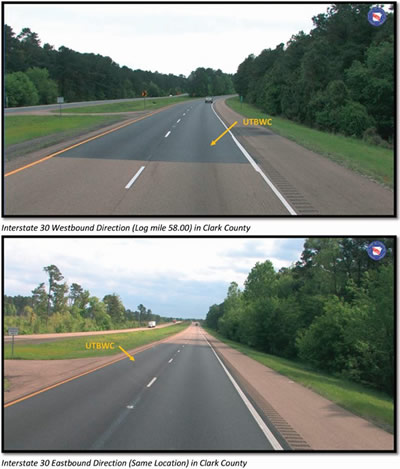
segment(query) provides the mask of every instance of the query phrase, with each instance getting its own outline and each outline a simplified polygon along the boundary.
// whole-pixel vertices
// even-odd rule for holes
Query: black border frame
[[[68,451],[49,450],[45,451],[37,450],[5,450],[4,393],[2,391],[2,433],[1,450],[3,454],[99,454],[136,454],[147,455],[196,454],[205,456],[209,454],[218,455],[257,454],[261,455],[272,454],[340,454],[390,454],[397,453],[397,440],[398,436],[397,427],[397,393],[398,389],[397,382],[397,288],[397,235],[390,235],[385,237],[393,239],[393,262],[395,267],[394,272],[394,302],[395,306],[394,323],[394,395],[394,446],[392,450],[286,450],[277,452],[272,450],[226,451],[221,450],[199,451],[148,450],[123,451],[119,450],[101,451],[88,450]],[[1,271],[1,289],[2,293],[1,304],[4,311],[5,246],[5,239],[55,238],[60,239],[85,239],[89,238],[116,239],[178,239],[182,238],[190,239],[266,239],[330,238],[374,238],[379,239],[383,237],[374,235],[362,236],[337,236],[319,235],[309,236],[300,235],[236,236],[164,236],[70,236],[48,236],[44,235],[34,236],[23,235],[25,236],[8,235],[2,236],[1,245],[2,260]],[[2,360],[1,367],[2,380],[4,380],[4,360]],[[2,352],[4,357],[4,335],[2,335]],[[4,332],[4,317],[2,313],[2,329]]]
[[[225,2],[221,1],[170,1],[161,2],[156,0],[155,2],[149,1],[97,1],[93,2],[83,1],[62,1],[58,2],[54,1],[24,1],[20,2],[10,1],[5,1],[1,3],[2,37],[4,38],[5,5],[18,4],[22,5],[27,4],[83,4],[87,5],[96,4],[110,4],[114,5],[127,4],[173,4],[177,5],[182,4],[216,4],[218,5],[241,4],[319,4],[331,5],[334,3],[349,3],[377,5],[377,2],[365,1],[356,2],[354,1],[340,1],[336,2],[318,1],[274,1],[270,2],[266,1],[255,1],[251,0],[247,2],[243,0],[235,1],[229,0]],[[397,95],[398,76],[397,59],[397,1],[383,2],[380,4],[392,4],[394,8],[394,32],[395,36],[394,49],[394,64],[395,68],[394,85],[394,139],[393,143],[394,155],[394,182],[393,197],[394,201],[393,210],[393,215],[323,215],[304,215],[298,214],[295,218],[319,219],[324,218],[397,218],[398,211],[397,202],[398,193],[397,188],[397,115],[398,110]],[[5,146],[4,142],[5,91],[4,75],[5,67],[5,50],[3,45],[2,52],[2,74],[3,78],[2,99],[2,114],[3,118],[1,146],[3,158],[2,159],[2,199],[1,216],[6,219],[19,219],[23,218],[30,219],[39,218],[43,219],[52,218],[61,218],[65,219],[72,218],[98,218],[98,215],[9,215],[5,214]],[[228,218],[241,219],[245,218],[256,219],[293,218],[291,214],[283,215],[193,215],[189,214],[185,215],[133,215],[103,215],[100,217],[104,219],[127,218],[131,219],[200,218],[217,219]]]

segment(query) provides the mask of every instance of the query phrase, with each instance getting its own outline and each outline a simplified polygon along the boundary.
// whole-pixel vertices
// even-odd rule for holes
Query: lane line
[[[152,385],[157,379],[157,377],[154,377],[149,383],[148,385],[147,383],[147,388],[150,388]]]
[[[165,138],[166,138],[170,135],[171,131],[168,131],[166,135],[165,134]]]
[[[127,358],[123,353],[122,356],[110,362],[104,364],[82,373],[67,379],[61,381],[29,394],[21,397],[9,402],[4,404],[4,408],[9,407],[20,402],[28,399],[47,391],[62,385],[66,383],[79,378],[103,368],[109,366]],[[172,337],[179,335],[185,332],[187,330],[185,329],[164,339],[137,348],[136,354],[140,353],[151,348],[153,348],[157,345],[168,341]]]
[[[78,143],[56,152],[49,155],[36,161],[16,169],[5,174],[4,177],[7,177],[29,168],[36,165],[46,161],[56,156],[79,146],[101,137],[104,136],[128,126],[163,111],[168,108],[163,108],[159,110],[147,115],[134,120],[130,121],[119,126],[97,135]]]
[[[271,431],[262,419],[254,407],[250,402],[239,386],[221,360],[208,340],[204,334],[202,334],[204,339],[208,344],[222,367],[225,372],[236,390],[258,425],[271,445],[275,450],[284,450],[280,444]]]
[[[170,363],[173,361],[173,358],[172,358],[167,362]]]
[[[182,120],[180,119],[178,119],[177,122],[178,123]]]
[[[291,215],[298,215],[295,211],[279,191],[268,177],[264,173],[258,165],[250,155],[239,142],[232,133],[231,131],[228,131],[232,138],[235,143],[252,166],[256,172],[258,172],[271,189],[275,194]],[[214,108],[212,103],[211,108],[216,116],[227,130],[227,127],[220,117],[219,117]]]
[[[140,175],[143,171],[145,168],[145,166],[142,166],[133,177],[125,187],[125,189],[129,189]]]

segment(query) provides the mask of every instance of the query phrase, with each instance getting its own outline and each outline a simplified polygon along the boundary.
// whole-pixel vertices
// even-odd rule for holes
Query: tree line
[[[233,93],[232,77],[218,70],[199,68],[187,78],[183,75],[165,74],[137,69],[133,70],[125,66],[120,66],[109,57],[91,53],[80,53],[63,46],[57,50],[47,42],[42,46],[37,33],[25,27],[17,36],[10,26],[5,25],[4,31],[5,57],[5,75],[6,107],[13,107],[55,103],[57,96],[63,96],[66,102],[117,99],[140,97],[143,90],[147,91],[149,97],[175,95],[188,92],[192,96],[201,96]]]
[[[235,93],[232,76],[224,73],[219,69],[216,71],[210,68],[199,67],[189,75],[187,83],[187,90],[191,96],[214,96],[231,94]]]
[[[6,331],[8,327],[19,327],[19,334],[62,332],[75,332],[120,329],[146,326],[148,321],[169,322],[174,318],[168,317],[162,317],[146,308],[143,304],[139,304],[136,311],[125,308],[121,299],[117,293],[108,294],[101,300],[77,283],[72,283],[69,287],[57,266],[50,265],[43,268],[49,278],[46,285],[43,281],[33,290],[31,296],[4,296],[4,326]]]
[[[282,268],[277,273],[269,260],[255,265],[248,275],[242,291],[235,282],[231,283],[224,301],[220,305],[215,304],[210,307],[206,319],[206,325],[229,339],[245,344],[267,353],[304,362],[312,367],[365,384],[393,395],[394,389],[394,343],[395,339],[394,320],[394,284],[393,239],[380,239],[387,248],[387,255],[380,261],[372,260],[367,253],[367,247],[373,239],[361,238],[313,238],[306,240],[300,259],[289,268]]]
[[[392,143],[394,132],[394,13],[388,13],[386,22],[377,28],[368,23],[367,16],[371,5],[340,3],[329,7],[326,13],[313,17],[314,27],[308,35],[302,31],[292,37],[286,45],[280,44],[274,49],[265,49],[258,56],[250,55],[239,66],[233,80],[237,93],[270,115],[281,116],[315,128],[363,138],[370,143],[383,144],[382,138]]]

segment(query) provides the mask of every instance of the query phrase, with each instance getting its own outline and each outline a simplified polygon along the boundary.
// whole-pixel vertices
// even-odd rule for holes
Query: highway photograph
[[[395,452],[395,389],[394,266],[396,238],[295,237],[279,238],[189,238],[3,237],[3,453],[89,452],[198,453],[272,452]],[[136,258],[132,264],[128,251]]]
[[[4,58],[3,217],[42,216],[260,216],[264,217],[373,216],[395,217],[394,129],[394,79],[395,3],[376,7],[371,4],[228,4],[29,4],[4,2]]]

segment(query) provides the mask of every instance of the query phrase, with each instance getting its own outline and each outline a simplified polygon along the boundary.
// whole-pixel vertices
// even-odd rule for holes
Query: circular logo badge
[[[368,15],[368,20],[371,25],[376,26],[381,26],[386,20],[386,15],[385,11],[381,8],[377,7],[374,7],[369,10]]]
[[[382,259],[386,254],[387,250],[385,245],[382,242],[378,241],[374,241],[369,244],[369,245],[367,249],[368,254],[370,258],[377,261]]]

